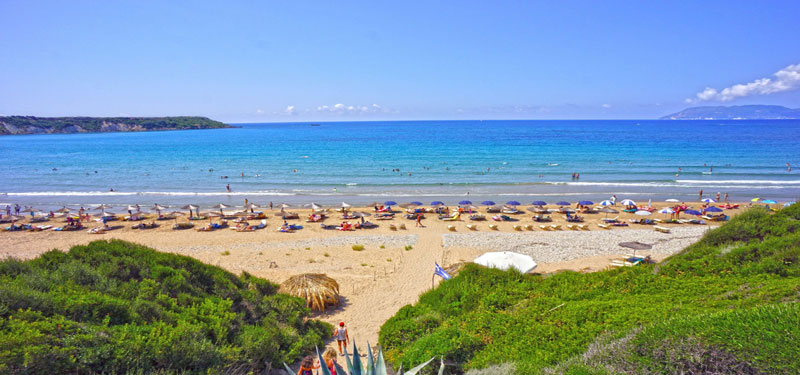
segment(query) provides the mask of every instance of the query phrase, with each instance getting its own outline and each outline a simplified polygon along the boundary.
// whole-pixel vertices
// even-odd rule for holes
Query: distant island
[[[23,116],[5,116],[0,118],[0,135],[44,134],[61,133],[114,132],[130,132],[176,130],[227,128],[232,126],[204,117],[183,116],[169,117],[45,117]]]
[[[704,106],[688,108],[676,113],[659,118],[663,120],[730,120],[743,119],[747,120],[752,119],[800,119],[800,109],[793,109],[781,106],[773,105],[743,105],[739,106]]]

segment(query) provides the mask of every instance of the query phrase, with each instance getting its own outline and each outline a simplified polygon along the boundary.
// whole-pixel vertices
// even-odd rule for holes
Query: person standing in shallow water
[[[339,355],[343,355],[343,351],[342,346],[346,347],[349,343],[349,338],[347,330],[345,326],[344,322],[340,322],[338,327],[333,333],[333,335],[336,339],[338,347]]]

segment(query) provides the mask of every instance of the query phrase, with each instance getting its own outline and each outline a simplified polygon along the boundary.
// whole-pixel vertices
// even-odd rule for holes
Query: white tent
[[[492,268],[497,268],[503,270],[507,270],[511,268],[515,268],[522,273],[528,273],[537,267],[537,263],[529,256],[513,252],[505,252],[489,252],[482,255],[475,259],[474,263],[486,266]]]

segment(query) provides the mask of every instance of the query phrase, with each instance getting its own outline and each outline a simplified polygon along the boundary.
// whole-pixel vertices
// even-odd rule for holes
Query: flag
[[[435,267],[434,274],[439,276],[445,280],[447,280],[451,279],[451,277],[442,267],[437,264],[439,263],[435,263]]]

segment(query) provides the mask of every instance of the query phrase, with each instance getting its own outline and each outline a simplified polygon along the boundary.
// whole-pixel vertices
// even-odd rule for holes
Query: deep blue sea
[[[546,202],[607,199],[612,195],[637,200],[696,199],[701,188],[709,195],[728,193],[733,201],[759,197],[783,202],[796,200],[800,192],[800,121],[574,121],[447,121],[371,122],[301,123],[241,124],[232,129],[159,132],[7,136],[0,137],[0,154],[4,160],[0,202],[47,208],[64,205],[121,204],[209,205],[222,203],[241,206],[245,198],[258,204],[277,203],[361,204],[387,200],[401,202],[442,200],[451,205],[466,198],[475,202],[517,200],[525,204],[538,199]]]

